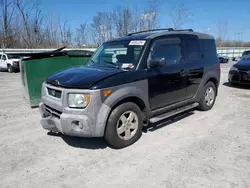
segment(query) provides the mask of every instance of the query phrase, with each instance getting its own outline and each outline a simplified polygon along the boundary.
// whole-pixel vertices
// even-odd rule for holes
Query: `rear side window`
[[[200,45],[198,39],[194,38],[184,38],[183,42],[184,46],[184,49],[185,59],[187,63],[190,63],[201,60],[201,56]]]
[[[180,43],[171,40],[164,40],[160,39],[155,41],[152,47],[152,50],[150,54],[150,59],[155,60],[163,58],[165,58],[167,65],[171,65],[180,63],[182,56],[181,52],[181,48]]]
[[[203,58],[205,63],[208,64],[217,64],[218,62],[217,50],[216,49],[215,40],[209,39],[201,39],[200,42],[201,45],[203,50]]]

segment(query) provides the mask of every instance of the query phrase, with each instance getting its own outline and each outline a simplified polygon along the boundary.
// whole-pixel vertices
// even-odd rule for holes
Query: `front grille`
[[[46,112],[53,116],[54,116],[60,119],[60,114],[61,116],[62,112],[55,109],[47,105],[44,105],[45,107]]]
[[[54,97],[57,98],[61,98],[62,92],[62,91],[49,88],[47,88],[48,92],[49,95]]]
[[[250,83],[250,76],[248,72],[246,71],[239,70],[240,79],[239,80],[244,83]]]

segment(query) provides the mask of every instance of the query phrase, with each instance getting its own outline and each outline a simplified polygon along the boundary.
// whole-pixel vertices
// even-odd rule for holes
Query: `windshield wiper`
[[[120,68],[120,66],[113,62],[103,61],[104,63],[109,64],[114,66],[112,67],[119,68]]]
[[[116,65],[116,63],[112,62],[104,61],[104,63],[114,65]]]

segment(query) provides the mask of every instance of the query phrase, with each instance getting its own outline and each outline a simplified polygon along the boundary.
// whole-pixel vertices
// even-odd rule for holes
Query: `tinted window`
[[[215,40],[209,39],[200,39],[200,43],[202,48],[203,58],[204,63],[209,64],[214,64],[218,63],[218,59],[216,47],[215,42]]]
[[[197,39],[187,38],[188,39],[184,39],[184,46],[185,60],[188,62],[192,62],[197,61],[201,59],[201,55],[199,43]]]
[[[155,60],[163,58],[165,58],[167,65],[175,64],[180,63],[182,57],[181,53],[181,49],[180,44],[171,44],[170,42],[166,43],[160,41],[156,41],[153,46],[153,50],[152,50],[150,55],[150,59]]]

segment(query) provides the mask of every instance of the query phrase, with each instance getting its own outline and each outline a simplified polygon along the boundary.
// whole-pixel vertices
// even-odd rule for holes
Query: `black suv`
[[[137,141],[142,134],[142,128],[150,123],[155,123],[171,116],[190,109],[197,108],[204,111],[209,110],[213,107],[217,95],[220,78],[220,65],[218,61],[215,42],[214,38],[210,35],[194,32],[190,29],[186,30],[176,30],[171,29],[161,29],[132,33],[125,37],[106,42],[100,46],[90,60],[88,66],[73,67],[56,73],[48,78],[43,84],[42,91],[42,98],[39,106],[42,117],[41,123],[43,128],[51,131],[60,132],[66,135],[85,137],[104,137],[110,146],[117,148],[122,148],[130,145]]]

